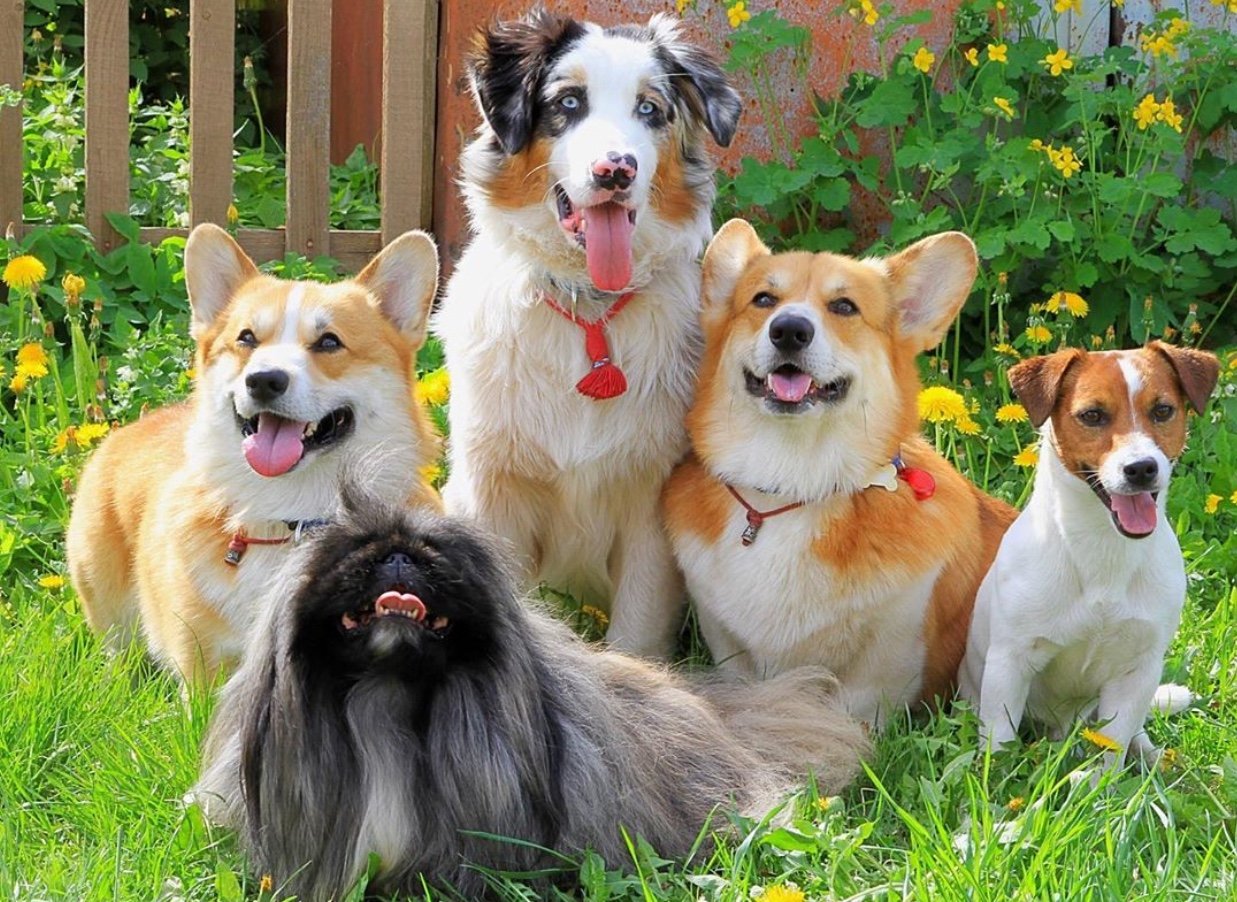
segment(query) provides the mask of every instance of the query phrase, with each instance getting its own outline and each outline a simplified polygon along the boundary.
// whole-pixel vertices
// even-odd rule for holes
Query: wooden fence
[[[332,0],[288,0],[288,45],[286,159],[287,203],[284,229],[239,229],[237,239],[257,262],[282,258],[286,252],[332,256],[354,271],[388,241],[409,228],[431,227],[435,118],[435,79],[438,33],[438,0],[384,0],[383,88],[380,175],[381,231],[340,230],[329,228],[329,162]],[[112,250],[121,240],[108,224],[104,214],[129,210],[129,0],[85,0],[86,223],[102,250]],[[232,192],[235,61],[235,0],[190,0],[189,178],[189,221],[225,223]],[[0,228],[22,223],[21,107],[0,109]],[[0,83],[19,87],[23,78],[23,0],[0,0]],[[152,242],[187,233],[188,229],[142,228],[141,239]]]

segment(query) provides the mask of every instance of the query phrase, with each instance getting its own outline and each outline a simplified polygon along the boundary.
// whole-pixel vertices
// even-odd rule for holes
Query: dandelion
[[[63,576],[56,574],[50,574],[42,576],[38,580],[38,585],[43,588],[53,590],[60,590],[65,584],[65,580]]]
[[[448,371],[441,367],[419,379],[416,386],[416,397],[421,403],[433,406],[441,405],[446,401],[449,395],[450,385]]]
[[[968,416],[956,422],[955,426],[960,434],[967,435],[977,435],[981,433],[981,426]]]
[[[821,812],[827,812],[832,806],[834,797],[818,797],[815,801],[815,807]]]
[[[1045,304],[1045,309],[1053,313],[1069,312],[1075,318],[1085,317],[1089,311],[1089,305],[1081,296],[1073,292],[1058,291],[1049,297]]]
[[[1019,351],[1011,345],[1007,343],[999,343],[993,346],[993,350],[998,354],[1016,360],[1022,359]]]
[[[1237,505],[1237,489],[1232,494],[1229,499],[1232,504]]]
[[[110,431],[110,425],[104,421],[97,423],[86,423],[77,429],[77,439],[80,446],[85,448],[106,436]]]
[[[60,454],[64,453],[70,444],[77,446],[76,427],[68,426],[57,435],[52,444],[52,449],[53,453]]]
[[[968,63],[973,67],[978,67],[979,63],[978,58],[978,48],[973,47],[968,49],[964,52],[964,56]]]
[[[1072,11],[1077,14],[1081,15],[1082,11],[1082,5],[1081,0],[1054,0],[1053,10],[1059,15],[1068,11]]]
[[[1048,54],[1043,58],[1042,63],[1047,66],[1051,75],[1055,77],[1062,75],[1064,71],[1074,68],[1074,62],[1069,58],[1068,51],[1063,48],[1059,48],[1053,53]]]
[[[225,213],[227,222],[229,225],[234,226],[239,222],[239,211],[234,203],[229,203]]]
[[[1217,512],[1219,505],[1223,499],[1218,494],[1209,494],[1205,501],[1204,510],[1206,514],[1213,515]]]
[[[273,891],[273,878],[271,874],[263,874],[260,879],[259,888],[259,893],[269,893]]]
[[[992,101],[995,106],[1011,119],[1015,117],[1015,111],[1013,106],[1010,101],[1000,96],[995,96]]]
[[[1007,44],[1003,43],[997,44],[988,44],[986,48],[989,60],[992,62],[1007,63]]]
[[[580,609],[581,614],[586,616],[590,619],[601,629],[607,628],[610,622],[609,617],[606,612],[595,606],[588,604],[583,604]]]
[[[746,9],[746,4],[745,0],[740,0],[727,8],[727,15],[731,29],[736,29],[743,23],[751,19],[751,13]]]
[[[1092,349],[1097,351],[1103,347],[1103,338],[1098,335],[1092,335],[1090,340]]]
[[[1038,450],[1034,447],[1028,447],[1021,450],[1013,459],[1013,463],[1017,466],[1027,468],[1035,467],[1038,462]]]
[[[46,375],[46,368],[48,361],[47,353],[37,341],[22,346],[16,354],[16,359],[19,370],[23,367],[44,369],[42,375]]]
[[[1153,94],[1148,93],[1135,108],[1132,115],[1138,125],[1139,130],[1146,130],[1157,118],[1157,113],[1159,109],[1159,105]]]
[[[929,74],[936,59],[935,54],[922,45],[913,56],[912,61],[913,67],[925,74]]]
[[[761,902],[804,902],[806,897],[804,892],[791,884],[783,885],[778,884],[767,888],[760,898]]]
[[[34,290],[46,275],[46,267],[39,259],[31,255],[21,255],[10,260],[6,265],[0,278],[9,288],[16,290]]]
[[[16,394],[20,394],[25,391],[28,385],[29,378],[27,374],[18,371],[9,382],[9,389]]]
[[[1009,800],[1006,806],[1009,811],[1016,812],[1022,810],[1025,805],[1025,799],[1020,796],[1015,796]]]
[[[1028,413],[1021,403],[1008,403],[999,407],[996,412],[995,417],[998,422],[1005,423],[1011,423],[1026,422],[1028,419]]]
[[[86,282],[82,277],[72,273],[66,273],[61,282],[61,286],[65,295],[65,302],[67,306],[75,307],[79,302],[81,293],[85,290]]]
[[[1167,771],[1172,769],[1178,764],[1178,752],[1170,746],[1162,750],[1158,764],[1159,768],[1163,771]]]
[[[920,418],[933,423],[950,422],[957,423],[970,417],[964,398],[955,390],[942,386],[931,386],[920,391],[917,404]]]
[[[1025,333],[1026,337],[1034,344],[1044,344],[1051,340],[1052,334],[1048,328],[1041,324],[1028,326]]]
[[[1121,752],[1122,746],[1113,739],[1101,732],[1090,728],[1085,728],[1081,734],[1082,738],[1094,746],[1102,750],[1110,752]]]

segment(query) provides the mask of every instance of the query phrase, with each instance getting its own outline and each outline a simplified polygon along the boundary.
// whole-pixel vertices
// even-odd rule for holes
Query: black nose
[[[1158,463],[1152,458],[1144,458],[1125,465],[1123,470],[1127,483],[1134,487],[1147,487],[1154,484],[1158,473]]]
[[[774,346],[779,350],[786,352],[797,352],[802,350],[810,344],[814,336],[814,328],[811,322],[805,317],[794,314],[784,314],[777,316],[769,325],[769,337]]]
[[[255,400],[261,402],[269,402],[283,394],[286,390],[290,382],[290,377],[285,371],[272,369],[248,374],[245,379],[246,386],[251,397]]]
[[[402,552],[393,552],[380,562],[377,568],[377,576],[380,581],[387,583],[408,583],[414,571],[414,565],[411,556]]]

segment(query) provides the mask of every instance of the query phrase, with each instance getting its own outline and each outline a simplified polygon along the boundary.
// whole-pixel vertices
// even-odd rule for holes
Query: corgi
[[[1143,729],[1150,710],[1178,711],[1192,701],[1188,689],[1160,683],[1164,655],[1178,627],[1186,593],[1186,576],[1181,550],[1165,511],[1169,478],[1187,439],[1187,406],[1201,412],[1218,380],[1219,364],[1214,354],[1153,342],[1142,349],[1089,353],[1075,348],[1023,361],[1009,370],[1009,383],[1041,433],[1039,461],[1029,502],[1002,542],[994,563],[979,590],[960,678],[960,693],[978,707],[982,741],[995,747],[1014,740],[1024,716],[1046,725],[1054,739],[1064,736],[1078,719],[1093,719],[1116,747],[1105,752],[1106,766],[1120,766],[1129,755],[1153,765],[1161,754]]]
[[[657,15],[646,25],[602,26],[541,11],[519,21],[496,22],[480,36],[468,69],[484,124],[461,158],[461,182],[475,234],[454,271],[434,323],[452,377],[448,479],[442,493],[449,512],[478,520],[510,543],[526,586],[544,583],[609,612],[608,643],[620,650],[652,657],[669,656],[682,621],[683,588],[658,511],[661,486],[688,447],[684,421],[699,357],[699,254],[710,236],[714,170],[706,150],[710,140],[726,146],[734,135],[741,106],[717,62],[684,41],[674,19]]]
[[[436,457],[436,442],[429,420],[414,399],[415,360],[437,285],[437,248],[424,232],[408,232],[387,246],[355,279],[332,285],[278,279],[261,273],[230,236],[215,225],[199,225],[185,247],[185,275],[192,312],[191,333],[196,342],[194,387],[190,399],[152,412],[111,434],[92,455],[79,480],[66,538],[69,573],[90,624],[114,648],[128,641],[139,624],[154,658],[188,683],[205,680],[238,656],[286,554],[285,544],[334,517],[342,472],[354,472],[378,496],[437,508],[437,495],[419,480],[419,470]]]
[[[973,243],[957,231],[931,236],[888,258],[858,260],[827,253],[770,253],[747,222],[732,219],[714,237],[702,261],[705,349],[695,401],[687,419],[693,450],[664,487],[666,524],[709,650],[720,665],[765,678],[810,663],[834,670],[850,713],[877,729],[902,707],[950,696],[964,647],[975,592],[1015,511],[971,485],[919,435],[917,355],[938,345],[970,291],[978,266]]]

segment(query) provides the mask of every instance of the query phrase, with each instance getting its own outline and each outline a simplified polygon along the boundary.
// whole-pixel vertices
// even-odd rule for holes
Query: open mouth
[[[315,422],[295,421],[265,411],[249,419],[236,415],[238,426],[243,439],[242,450],[249,465],[260,475],[270,477],[282,475],[292,470],[308,452],[324,448],[341,441],[353,431],[355,424],[354,413],[350,407],[340,407]]]
[[[354,633],[385,619],[398,618],[425,630],[434,639],[444,639],[452,628],[448,617],[432,614],[418,596],[404,591],[404,586],[397,586],[382,593],[370,605],[342,614],[340,623],[344,633]]]
[[[771,407],[780,412],[798,412],[817,402],[826,403],[838,403],[846,397],[851,381],[848,377],[842,377],[823,384],[816,382],[810,374],[791,364],[782,364],[762,379],[750,371],[744,370],[747,392],[765,400]]]
[[[585,251],[589,274],[597,288],[604,291],[620,291],[630,283],[632,271],[632,240],[636,223],[636,210],[613,199],[606,202],[584,207],[575,206],[562,185],[555,185],[556,208],[560,226],[572,241]]]
[[[1084,471],[1084,479],[1097,497],[1101,500],[1108,509],[1113,522],[1119,533],[1128,538],[1137,539],[1145,538],[1153,532],[1157,523],[1158,513],[1157,502],[1159,492],[1143,492],[1131,494],[1113,494],[1105,489],[1094,470]]]

